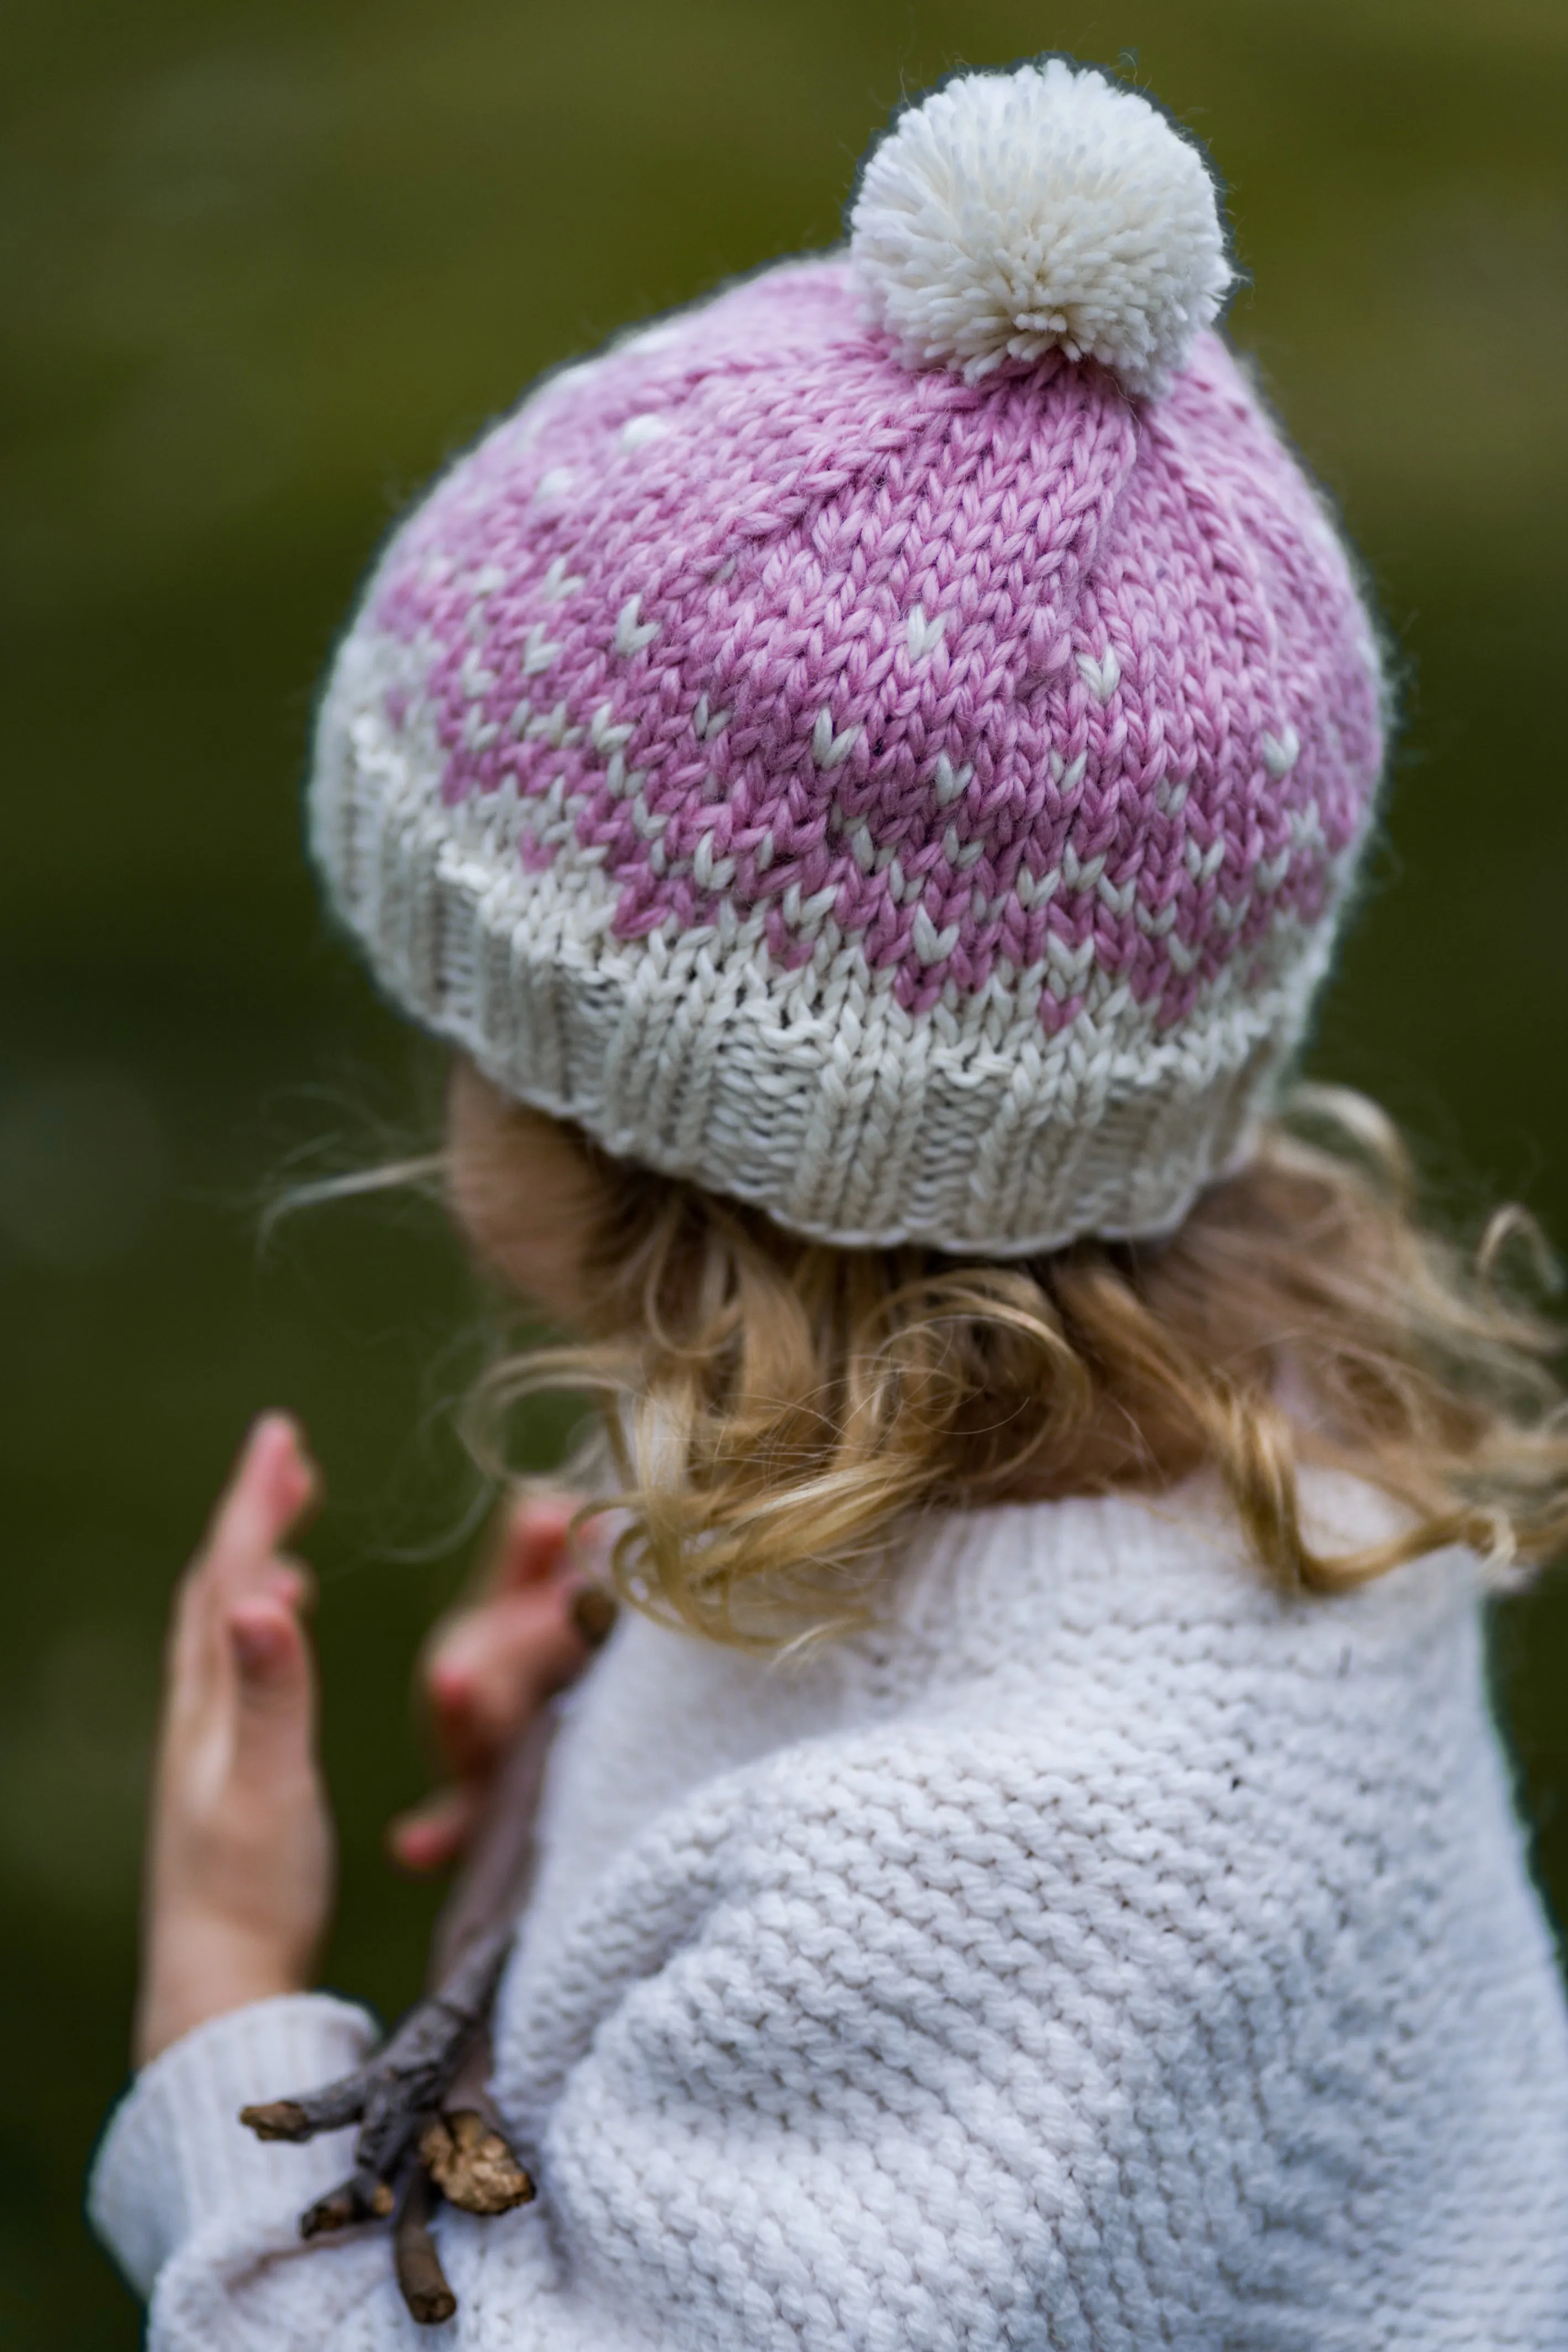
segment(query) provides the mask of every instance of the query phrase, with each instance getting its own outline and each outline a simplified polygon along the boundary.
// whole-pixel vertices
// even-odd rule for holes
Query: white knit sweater
[[[935,1525],[915,1550],[884,1627],[792,1666],[768,1666],[632,1621],[622,1628],[578,1695],[550,1773],[541,1879],[497,2011],[497,2096],[543,2187],[538,2205],[488,2221],[444,2211],[437,2228],[461,2310],[444,2340],[499,2352],[978,2352],[988,2347],[1210,2352],[1561,2352],[1568,2343],[1568,2035],[1549,1936],[1529,1884],[1484,1693],[1474,1564],[1448,1554],[1333,1601],[1278,1598],[1216,1516],[1120,1498],[987,1512]],[[359,2011],[318,1995],[261,2004],[201,2028],[148,2068],[111,2125],[92,2186],[97,2225],[152,2299],[156,2352],[377,2352],[431,2341],[402,2312],[382,2229],[300,2247],[295,2214],[347,2169],[347,2137],[307,2148],[256,2146],[233,2119],[240,2103],[307,2086],[354,2063],[372,2029]],[[1343,1528],[1375,1508],[1359,1490],[1318,1488]]]

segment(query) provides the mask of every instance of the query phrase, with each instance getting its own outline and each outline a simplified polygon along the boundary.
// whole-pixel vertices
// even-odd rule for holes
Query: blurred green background
[[[1416,1132],[1445,1212],[1465,1225],[1497,1192],[1523,1196],[1568,1236],[1568,968],[1563,950],[1568,834],[1561,649],[1567,622],[1568,16],[1560,0],[580,0],[570,8],[526,0],[9,0],[0,18],[0,1426],[6,1574],[0,1666],[1,2337],[16,2350],[131,2347],[136,2312],[78,2222],[80,2177],[100,2116],[123,2078],[142,1788],[165,1595],[247,1415],[274,1400],[304,1414],[332,1486],[317,1531],[329,1765],[344,1837],[344,1915],[331,1975],[392,2010],[415,1988],[429,1903],[381,1863],[380,1823],[424,1771],[407,1684],[420,1631],[462,1570],[467,1484],[445,1412],[476,1359],[479,1301],[432,1212],[388,1205],[317,1212],[258,1253],[256,1207],[289,1164],[370,1156],[427,1132],[439,1077],[324,930],[298,846],[298,793],[313,684],[367,557],[402,502],[538,370],[773,254],[833,240],[856,158],[897,97],[951,67],[1058,47],[1130,69],[1201,132],[1228,183],[1247,288],[1232,320],[1367,558],[1410,672],[1407,724],[1372,895],[1324,1022],[1316,1066],[1376,1091]],[[1568,1602],[1549,1587],[1500,1626],[1499,1662],[1547,1883],[1568,1901]]]

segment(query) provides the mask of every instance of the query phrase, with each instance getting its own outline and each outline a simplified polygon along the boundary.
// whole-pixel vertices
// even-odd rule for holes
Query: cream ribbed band
[[[788,971],[769,959],[758,918],[626,941],[613,935],[614,899],[598,863],[526,864],[519,850],[539,833],[536,814],[513,793],[447,805],[429,795],[411,715],[394,730],[383,716],[389,673],[408,680],[406,651],[362,634],[346,647],[321,716],[312,805],[315,853],[388,994],[519,1100],[580,1124],[610,1152],[766,1208],[791,1230],[849,1245],[921,1241],[1005,1257],[1057,1247],[1087,1229],[1110,1237],[1155,1234],[1177,1223],[1200,1189],[1239,1156],[1326,966],[1332,940],[1283,927],[1274,936],[1278,975],[1245,990],[1225,971],[1204,1004],[1162,1038],[1128,991],[1091,970],[1071,1034],[1043,1036],[1039,1011],[1050,968],[1002,974],[956,1013],[913,1020],[857,949],[824,922],[810,962]]]

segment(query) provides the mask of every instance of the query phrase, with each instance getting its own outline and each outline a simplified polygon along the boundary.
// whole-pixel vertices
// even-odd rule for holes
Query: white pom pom
[[[868,160],[851,215],[851,255],[873,319],[891,332],[906,364],[956,366],[973,381],[1008,359],[1033,360],[1052,348],[1103,362],[1135,394],[1157,394],[1182,362],[1197,332],[1216,316],[1231,278],[1213,183],[1200,155],[1150,103],[1099,75],[1054,58],[1005,74],[973,73],[955,79],[902,115]]]

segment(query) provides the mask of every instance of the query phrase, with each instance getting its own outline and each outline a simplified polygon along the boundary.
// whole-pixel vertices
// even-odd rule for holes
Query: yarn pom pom
[[[1053,348],[1103,362],[1134,394],[1157,394],[1182,362],[1197,332],[1215,318],[1232,278],[1212,180],[1200,154],[1153,105],[1097,73],[1053,58],[1004,74],[972,73],[954,79],[902,115],[868,159],[851,215],[851,254],[873,318],[891,333],[906,365],[951,365],[974,381],[1009,359],[1032,361]]]

